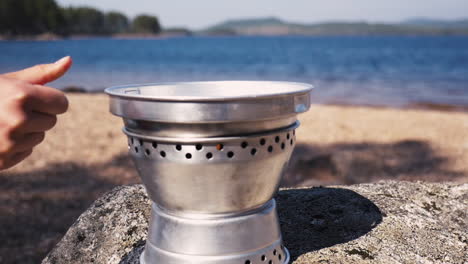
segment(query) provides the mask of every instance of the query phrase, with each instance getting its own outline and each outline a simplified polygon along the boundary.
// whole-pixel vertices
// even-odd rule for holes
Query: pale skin
[[[44,85],[59,78],[72,66],[72,59],[69,57],[65,57],[55,63],[39,65],[16,72],[8,73],[0,75],[0,171],[13,167],[31,154],[34,148],[44,140],[46,132],[55,126],[57,119],[57,115],[64,113],[68,107],[68,101],[64,93],[56,89]]]

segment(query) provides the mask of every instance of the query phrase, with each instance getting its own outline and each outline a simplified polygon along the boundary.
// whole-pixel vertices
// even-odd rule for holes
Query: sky
[[[74,0],[56,0],[61,6],[80,6],[84,5],[98,8],[104,11],[114,10],[122,12],[131,17],[141,13],[157,15],[163,27],[186,27],[192,29],[200,29],[228,19],[268,17],[274,16],[291,22],[310,23],[329,21],[357,21],[380,22],[398,22],[409,18],[422,17],[441,19],[447,19],[468,18],[468,0],[328,0],[317,1],[313,0],[175,0]]]

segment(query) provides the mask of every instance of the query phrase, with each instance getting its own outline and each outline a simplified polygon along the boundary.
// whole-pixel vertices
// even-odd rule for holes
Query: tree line
[[[33,35],[45,33],[53,33],[64,36],[80,34],[89,35],[103,35],[125,33],[148,33],[157,34],[162,30],[157,17],[149,15],[140,15],[131,20],[121,13],[117,12],[109,12],[105,13],[94,8],[88,7],[61,7],[53,0],[0,0],[0,34],[13,36],[20,35]]]

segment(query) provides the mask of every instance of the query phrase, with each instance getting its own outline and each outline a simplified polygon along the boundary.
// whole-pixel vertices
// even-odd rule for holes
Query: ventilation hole
[[[134,144],[134,138],[130,138],[131,145],[132,144]]]
[[[273,250],[273,255],[276,255],[277,254],[277,250],[275,250],[277,249]]]
[[[199,151],[203,148],[202,144],[196,144],[196,146],[195,146],[198,151],[199,149]]]
[[[288,132],[287,134],[287,138],[289,141],[290,138],[290,134]]]
[[[222,144],[217,144],[216,147],[217,150],[220,151],[224,148],[224,145]]]
[[[275,137],[275,142],[278,143],[279,143],[280,139],[280,137],[278,136]]]
[[[135,152],[138,153],[139,151],[138,147],[134,147]]]
[[[293,135],[295,135],[295,130],[293,130]]]
[[[244,142],[241,143],[241,147],[244,148],[246,148],[248,145],[248,143],[244,141]]]
[[[269,146],[268,148],[268,152],[273,152],[273,146]]]
[[[158,145],[155,141],[154,143],[153,141],[152,146],[155,150],[156,149]]]
[[[264,255],[262,255],[261,258],[262,261],[266,261],[266,256]]]
[[[268,264],[272,264],[274,262],[271,260],[269,260]]]
[[[143,146],[143,142],[140,138],[139,143],[140,144],[138,145]]]
[[[160,156],[164,158],[165,156],[166,158],[166,154],[165,151],[161,151],[160,154]]]
[[[191,159],[192,158],[192,154],[190,153],[188,153],[185,155],[186,159]]]
[[[253,263],[249,260],[246,260],[245,263],[246,264],[250,264]]]
[[[280,260],[282,259],[282,255],[280,253],[278,256],[279,261]]]
[[[293,145],[293,139],[291,139],[290,142],[291,145]]]
[[[208,159],[212,159],[213,158],[213,154],[210,152],[209,151],[206,155],[207,160]]]
[[[265,145],[266,141],[263,137],[260,141],[260,145]]]
[[[285,149],[285,143],[283,143],[285,142],[281,143],[281,149]]]
[[[177,144],[175,148],[177,149],[175,150],[181,151],[182,150],[182,146],[179,144]]]
[[[253,157],[257,152],[258,151],[254,148],[250,150],[252,151],[250,152]]]
[[[228,158],[230,158],[234,157],[234,152],[230,151],[227,153]]]
[[[147,156],[150,156],[151,154],[150,150],[148,149],[146,149],[145,152]]]

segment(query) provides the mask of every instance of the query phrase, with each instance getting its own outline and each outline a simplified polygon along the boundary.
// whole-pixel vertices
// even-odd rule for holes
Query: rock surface
[[[285,245],[290,251],[293,264],[306,263],[468,263],[468,184],[438,184],[386,181],[372,184],[364,184],[345,187],[310,188],[281,190],[277,195],[278,209]],[[123,264],[138,263],[138,258],[144,246],[150,212],[150,202],[143,187],[138,185],[117,188],[96,201],[75,223],[42,263],[46,264],[65,263],[90,263]]]
[[[67,232],[63,238],[49,254],[42,263],[119,263],[124,256],[135,247],[144,246],[148,227],[148,220],[150,216],[150,208],[151,202],[148,198],[145,190],[142,185],[127,186],[117,187],[93,203],[89,209],[82,214]]]

